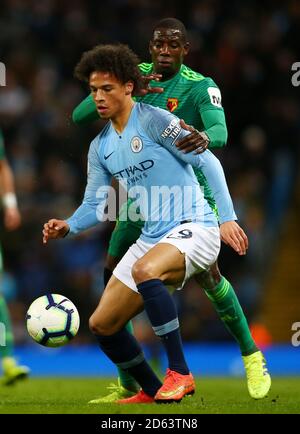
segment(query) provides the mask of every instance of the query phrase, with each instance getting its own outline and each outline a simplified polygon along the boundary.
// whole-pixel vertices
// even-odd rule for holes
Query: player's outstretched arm
[[[57,239],[65,237],[69,231],[69,226],[66,221],[62,220],[55,219],[51,219],[46,223],[44,224],[43,231],[43,243],[46,244],[51,239]]]

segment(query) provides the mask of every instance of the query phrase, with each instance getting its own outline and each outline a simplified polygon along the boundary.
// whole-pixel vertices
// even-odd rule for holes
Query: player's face
[[[172,77],[178,72],[183,62],[184,57],[187,55],[189,48],[189,43],[185,42],[182,33],[178,30],[174,29],[155,29],[149,48],[155,72],[163,75],[163,79]]]
[[[133,83],[129,82],[124,84],[119,81],[112,73],[96,71],[90,74],[89,84],[92,96],[96,105],[99,116],[104,119],[113,119],[123,112],[130,97],[133,90]]]

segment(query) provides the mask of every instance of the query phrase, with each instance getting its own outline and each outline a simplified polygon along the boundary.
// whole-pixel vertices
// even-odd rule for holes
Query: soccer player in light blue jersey
[[[141,103],[135,103],[130,96],[139,83],[138,59],[128,47],[120,45],[101,45],[84,54],[76,69],[77,77],[88,82],[100,117],[111,120],[91,144],[88,157],[88,180],[83,203],[67,221],[51,219],[44,225],[43,241],[78,233],[97,224],[102,219],[112,176],[116,177],[127,187],[129,196],[138,203],[145,224],[140,237],[125,255],[116,268],[90,321],[90,327],[105,354],[119,367],[127,370],[140,385],[142,389],[137,395],[118,402],[127,403],[168,402],[179,401],[186,395],[194,393],[195,384],[184,357],[176,308],[167,286],[180,289],[186,280],[202,273],[215,263],[220,249],[220,233],[215,215],[206,201],[191,166],[200,167],[208,181],[217,204],[220,223],[236,219],[222,168],[217,158],[209,151],[199,154],[185,154],[176,148],[175,141],[190,133],[181,127],[179,119],[169,112]],[[156,335],[160,337],[165,348],[168,360],[167,373],[163,385],[148,365],[137,341],[124,327],[127,322],[144,308]],[[154,193],[158,190],[172,191],[164,202]]]

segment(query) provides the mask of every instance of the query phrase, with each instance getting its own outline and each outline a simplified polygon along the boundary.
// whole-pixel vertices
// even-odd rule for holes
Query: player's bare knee
[[[89,319],[89,328],[90,330],[93,334],[97,334],[97,322],[94,316],[92,315]]]
[[[155,270],[151,263],[149,262],[139,261],[139,260],[133,265],[132,270],[132,276],[136,284],[159,277],[155,274]]]
[[[106,324],[94,315],[92,315],[89,320],[89,327],[91,332],[96,335],[103,336],[111,335],[114,332],[110,329],[109,325]]]

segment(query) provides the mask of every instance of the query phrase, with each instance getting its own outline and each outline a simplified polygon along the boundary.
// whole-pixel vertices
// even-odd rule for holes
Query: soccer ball
[[[78,312],[74,304],[67,298],[58,294],[47,294],[36,299],[29,307],[26,317],[26,324],[29,335],[38,343],[44,346],[51,347],[59,347],[64,345],[70,341],[77,333],[79,328],[80,320]]]

